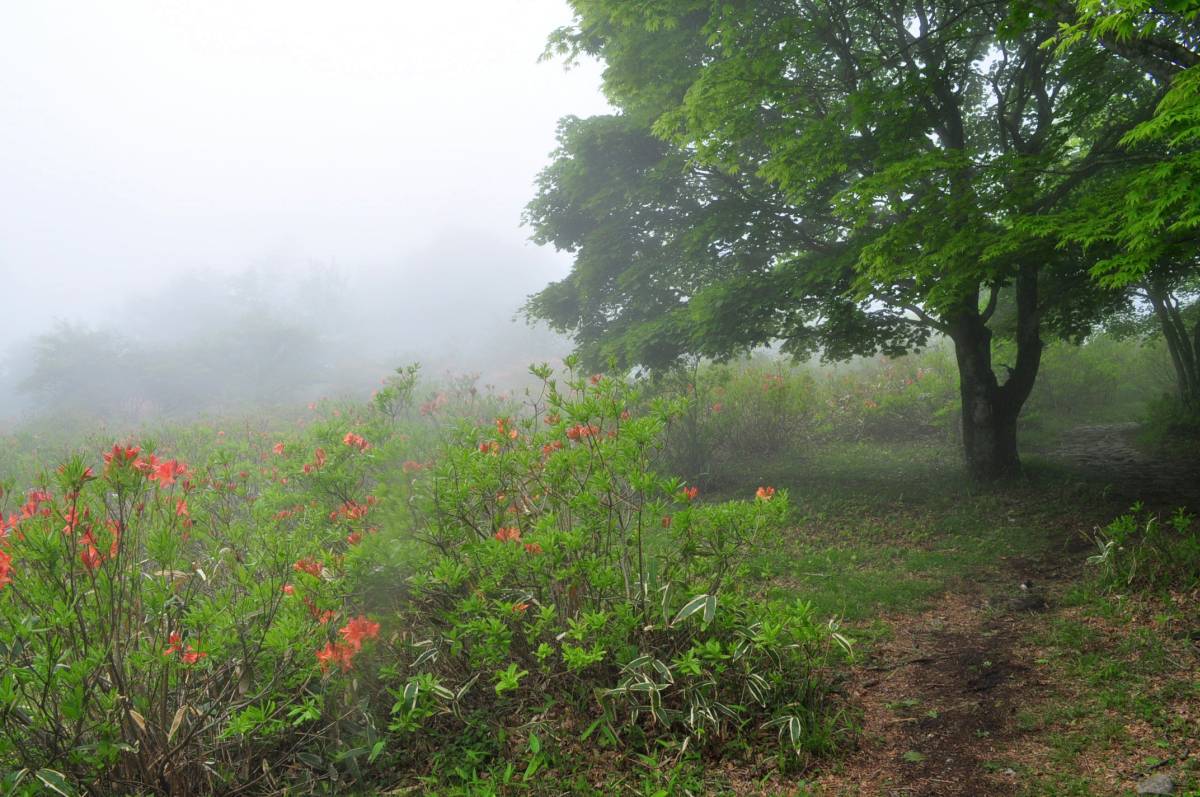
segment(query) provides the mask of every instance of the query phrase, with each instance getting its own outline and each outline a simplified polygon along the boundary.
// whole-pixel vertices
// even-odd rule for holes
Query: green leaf
[[[48,788],[54,792],[65,797],[75,797],[76,793],[68,784],[65,777],[62,773],[55,770],[47,769],[40,769],[35,774],[38,779]]]
[[[691,599],[677,614],[671,622],[671,626],[675,625],[702,610],[704,610],[706,617],[709,613],[708,604],[710,597],[706,594],[700,594]],[[715,610],[715,597],[712,604]]]

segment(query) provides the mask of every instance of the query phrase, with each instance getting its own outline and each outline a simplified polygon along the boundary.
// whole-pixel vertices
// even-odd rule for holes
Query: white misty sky
[[[204,268],[227,273],[267,260],[336,262],[342,269],[379,268],[426,249],[448,231],[478,230],[485,239],[522,246],[529,232],[517,225],[537,171],[547,162],[558,117],[605,112],[595,63],[565,71],[559,62],[538,63],[548,33],[571,19],[564,0],[469,0],[444,4],[375,0],[188,0],[12,0],[0,4],[0,282],[6,338],[34,331],[56,318],[98,318],[132,294],[144,295],[178,274]],[[512,277],[531,291],[568,265],[527,245],[532,273]],[[414,265],[414,276],[469,280],[470,274],[425,274]]]

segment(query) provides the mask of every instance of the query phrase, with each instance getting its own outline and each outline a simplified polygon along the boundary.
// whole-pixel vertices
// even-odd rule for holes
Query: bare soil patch
[[[997,764],[1020,733],[1013,720],[1018,706],[1041,695],[1048,687],[1023,657],[1018,643],[1028,619],[1008,610],[997,611],[978,590],[971,588],[945,595],[936,606],[919,614],[892,618],[893,639],[879,645],[870,660],[857,667],[852,678],[851,699],[863,709],[862,747],[841,770],[823,774],[816,783],[828,794],[921,795],[1009,795],[1014,793],[1016,772]]]

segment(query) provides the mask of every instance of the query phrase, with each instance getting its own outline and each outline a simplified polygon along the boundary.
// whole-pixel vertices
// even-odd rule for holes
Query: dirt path
[[[981,796],[1014,794],[1018,774],[1003,764],[1022,734],[1014,721],[1019,704],[1038,697],[1046,688],[1018,643],[1029,620],[1008,609],[997,610],[977,594],[947,594],[933,609],[918,615],[893,618],[894,638],[875,650],[870,661],[855,669],[850,698],[863,709],[863,746],[841,771],[824,776],[817,782],[826,794]]]
[[[1156,456],[1136,444],[1137,423],[1083,426],[1071,430],[1059,444],[1044,454],[1051,459],[1066,465],[1082,479],[1105,487],[1109,496],[1131,502],[1139,500],[1150,506],[1178,506],[1183,501],[1194,511],[1200,511],[1200,457],[1192,461]]]
[[[1043,560],[1010,561],[988,580],[960,583],[926,612],[885,618],[893,631],[890,639],[873,647],[869,659],[855,668],[849,688],[851,702],[863,711],[860,749],[817,780],[818,794],[953,797],[997,797],[1021,793],[1027,781],[1014,767],[1036,772],[1044,767],[1047,750],[1042,730],[1026,727],[1019,720],[1023,709],[1055,698],[1058,685],[1029,641],[1061,611],[1054,606],[1054,594],[1081,571],[1080,529],[1063,529],[1063,546]],[[1048,456],[1070,467],[1081,480],[1101,485],[1110,498],[1168,509],[1187,502],[1194,511],[1200,510],[1200,473],[1145,453],[1134,444],[1135,424],[1079,427]],[[1112,790],[1119,791],[1129,784],[1114,768]],[[1033,589],[1023,590],[1020,583],[1031,578]]]

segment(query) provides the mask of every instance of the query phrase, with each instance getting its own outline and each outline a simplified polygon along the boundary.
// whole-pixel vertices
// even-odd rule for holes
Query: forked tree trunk
[[[1181,304],[1169,290],[1152,284],[1147,284],[1140,287],[1151,304],[1164,336],[1176,375],[1178,396],[1181,403],[1188,406],[1200,406],[1200,319],[1196,320],[1194,329],[1190,332],[1181,312]]]
[[[1039,367],[1042,347],[1037,299],[1037,269],[1023,267],[1019,273],[1016,287],[1018,318],[1017,343],[1017,362],[1002,385],[998,380],[993,367],[991,350],[992,332],[987,326],[988,315],[979,313],[976,301],[966,305],[949,320],[949,333],[954,343],[960,378],[963,450],[968,473],[976,481],[990,481],[1018,475],[1021,469],[1017,441],[1017,418],[1032,389]]]

